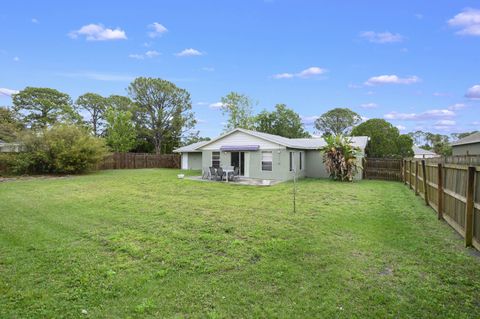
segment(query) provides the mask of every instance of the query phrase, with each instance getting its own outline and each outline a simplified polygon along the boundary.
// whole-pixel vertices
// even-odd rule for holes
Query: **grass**
[[[352,184],[310,179],[300,180],[298,187],[298,212],[293,215],[291,207],[291,182],[265,188],[211,183],[176,179],[176,170],[136,170],[106,171],[80,177],[0,183],[0,318],[133,318],[137,317],[198,318],[248,317],[397,318],[477,318],[480,310],[480,260],[445,223],[439,222],[433,212],[400,183],[376,181],[364,181]]]

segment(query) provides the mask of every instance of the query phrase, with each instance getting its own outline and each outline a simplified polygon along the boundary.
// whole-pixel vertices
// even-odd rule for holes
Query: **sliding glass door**
[[[238,167],[240,172],[240,175],[243,176],[245,175],[245,152],[231,152],[231,166],[236,167]]]

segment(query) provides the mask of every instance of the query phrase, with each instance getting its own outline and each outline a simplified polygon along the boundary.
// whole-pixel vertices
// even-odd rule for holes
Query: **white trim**
[[[182,153],[181,162],[182,170],[188,170],[188,153]]]

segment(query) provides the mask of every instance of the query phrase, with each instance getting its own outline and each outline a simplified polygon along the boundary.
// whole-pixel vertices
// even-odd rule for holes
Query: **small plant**
[[[323,161],[328,172],[333,180],[346,181],[353,181],[353,177],[357,174],[359,166],[357,162],[357,156],[360,151],[360,148],[353,146],[350,138],[339,135],[335,136],[331,135],[324,137],[327,145],[319,150],[324,153],[323,155]]]

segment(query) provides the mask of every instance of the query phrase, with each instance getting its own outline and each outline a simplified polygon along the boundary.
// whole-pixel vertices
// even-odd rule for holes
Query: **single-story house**
[[[452,144],[452,153],[454,156],[467,155],[480,155],[480,132],[479,132],[472,134],[461,139],[460,139]]]
[[[426,150],[415,145],[414,145],[412,149],[414,154],[414,158],[424,159],[427,158],[433,158],[440,157],[440,155],[439,155],[434,152],[427,150]]]
[[[287,138],[275,135],[237,128],[209,141],[199,142],[176,149],[174,152],[181,153],[182,169],[206,170],[210,167],[234,166],[239,168],[241,176],[251,178],[283,181],[293,179],[295,167],[298,177],[328,178],[323,161],[322,155],[319,149],[327,144],[323,138]],[[353,145],[360,148],[358,160],[361,163],[368,140],[368,136],[351,137]],[[361,170],[355,178],[361,179]]]

